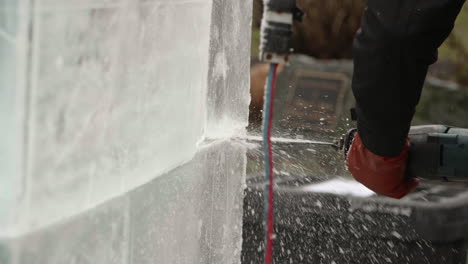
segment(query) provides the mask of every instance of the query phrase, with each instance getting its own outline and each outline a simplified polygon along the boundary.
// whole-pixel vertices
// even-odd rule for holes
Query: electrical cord
[[[271,134],[273,117],[274,97],[278,64],[271,63],[265,91],[263,129],[263,148],[265,160],[265,178],[264,201],[264,212],[265,238],[265,253],[264,264],[271,264],[272,262],[274,232],[273,227],[274,220],[273,213],[273,189],[274,185],[273,164]]]

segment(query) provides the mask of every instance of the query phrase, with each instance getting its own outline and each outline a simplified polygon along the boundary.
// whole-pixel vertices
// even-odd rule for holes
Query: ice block
[[[48,0],[0,0],[0,263],[16,264],[31,263],[33,258],[38,263],[191,263],[190,259],[204,259],[203,263],[236,263],[240,249],[242,188],[245,174],[245,154],[243,148],[231,142],[230,137],[244,133],[248,114],[251,1],[218,0],[92,0],[70,1]],[[209,239],[187,239],[187,234],[199,234],[200,227]],[[186,250],[186,256],[160,256],[176,250]],[[199,159],[203,153],[216,153],[212,159]],[[133,232],[137,232],[144,241],[137,246]],[[183,166],[195,166],[196,169],[176,173]],[[171,203],[169,207],[158,206],[164,200]],[[230,245],[221,247],[218,242],[225,240]],[[132,260],[142,253],[145,260]],[[165,236],[152,235],[153,229]],[[167,194],[153,197],[151,192]],[[144,255],[145,251],[154,251],[153,255]],[[95,249],[97,254],[84,254]],[[172,185],[157,185],[166,181]],[[144,195],[134,195],[144,189]],[[221,204],[216,194],[225,200]],[[169,230],[180,231],[173,235]],[[139,210],[137,218],[132,215]]]

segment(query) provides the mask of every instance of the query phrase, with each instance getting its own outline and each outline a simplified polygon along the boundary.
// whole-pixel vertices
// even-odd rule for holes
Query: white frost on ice
[[[305,189],[307,191],[322,193],[328,193],[342,195],[348,195],[358,197],[368,197],[374,195],[375,193],[356,181],[342,178],[338,178],[324,182],[319,183],[306,186]]]

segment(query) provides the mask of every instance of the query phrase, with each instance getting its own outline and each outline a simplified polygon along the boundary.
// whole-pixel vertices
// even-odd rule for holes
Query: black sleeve
[[[352,87],[356,100],[356,111],[358,119],[358,130],[363,142],[368,149],[375,154],[388,157],[396,156],[402,151],[421,92],[429,65],[437,61],[437,49],[448,36],[453,28],[455,20],[465,0],[368,0],[368,7],[364,13],[361,28],[356,35],[353,46],[354,72]]]

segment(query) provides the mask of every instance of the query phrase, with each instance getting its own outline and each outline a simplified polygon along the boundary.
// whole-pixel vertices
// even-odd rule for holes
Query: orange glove
[[[346,164],[348,169],[356,180],[375,192],[379,194],[394,198],[399,199],[406,195],[416,188],[419,183],[419,181],[413,178],[407,178],[405,174],[408,158],[410,143],[408,138],[404,149],[397,157],[384,157],[376,155],[371,152],[365,147],[357,132],[356,134],[347,155]]]

